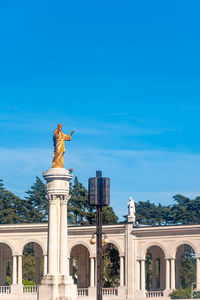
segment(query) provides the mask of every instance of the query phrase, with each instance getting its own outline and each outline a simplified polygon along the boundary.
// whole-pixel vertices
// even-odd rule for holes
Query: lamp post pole
[[[97,206],[97,222],[96,226],[97,240],[96,254],[97,258],[97,300],[102,300],[102,262],[102,206]]]
[[[103,178],[102,176],[102,172],[100,171],[96,171],[96,177],[90,178],[89,179],[89,204],[93,206],[96,206],[96,228],[97,244],[96,248],[97,272],[97,300],[102,300],[102,280],[103,282],[102,273],[102,206],[108,206],[110,202],[110,179],[108,178]]]

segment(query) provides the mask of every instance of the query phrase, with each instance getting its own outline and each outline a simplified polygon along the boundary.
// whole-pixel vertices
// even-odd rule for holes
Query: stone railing
[[[118,289],[116,288],[103,288],[103,296],[117,296],[118,294]]]
[[[88,288],[78,288],[77,290],[78,296],[88,296]]]
[[[11,292],[11,287],[9,286],[0,286],[0,294],[10,294]]]
[[[23,286],[23,293],[27,294],[32,293],[30,294],[34,293],[37,293],[37,286],[35,285],[31,286]]]
[[[164,292],[162,291],[148,291],[147,293],[146,291],[146,296],[147,298],[158,297],[163,297],[164,296]]]

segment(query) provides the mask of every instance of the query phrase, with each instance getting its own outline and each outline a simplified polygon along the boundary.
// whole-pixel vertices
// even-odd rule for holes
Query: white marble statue
[[[129,210],[129,216],[135,216],[135,203],[132,197],[130,197],[128,202],[127,203]]]

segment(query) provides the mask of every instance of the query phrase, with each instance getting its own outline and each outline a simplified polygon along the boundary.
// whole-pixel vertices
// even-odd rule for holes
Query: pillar
[[[17,258],[14,254],[12,257],[12,284],[17,284]]]
[[[180,287],[180,259],[176,259],[176,265],[175,263],[176,270],[175,274],[176,278],[175,282],[176,280],[176,286],[175,284],[176,289],[179,289]]]
[[[175,260],[173,257],[171,260],[171,289],[174,290],[175,288]]]
[[[49,204],[48,236],[48,248],[47,271],[43,278],[39,287],[38,294],[39,300],[55,300],[59,298],[75,300],[77,296],[77,287],[73,283],[73,278],[69,275],[68,252],[67,211],[67,201],[69,197],[69,182],[73,176],[70,171],[69,171],[64,168],[52,168],[43,174],[43,176],[46,181],[46,192]]]
[[[140,290],[141,290],[141,267],[140,262],[141,261],[137,260],[137,281],[138,285],[137,283],[137,289]]]
[[[145,260],[141,260],[141,290],[145,290]]]
[[[40,257],[38,256],[36,256],[36,284],[38,285],[40,282]]]
[[[22,255],[19,255],[18,258],[18,284],[22,284]]]
[[[120,256],[120,286],[124,286],[124,257],[122,256]]]
[[[55,195],[50,195],[49,198],[49,220],[48,225],[49,229],[48,236],[48,274],[49,274],[53,275],[58,273],[58,247],[58,232],[57,225],[58,227],[57,221],[58,209],[57,200]]]
[[[169,290],[170,289],[170,285],[169,276],[170,266],[169,259],[166,259],[166,290]]]
[[[158,287],[162,290],[166,289],[165,288],[165,273],[166,275],[165,266],[165,261],[164,257],[161,257],[160,260],[160,275],[159,273],[160,279],[160,287]]]
[[[46,254],[42,257],[44,257],[44,275],[48,274],[47,273],[47,255]]]
[[[70,258],[70,263],[69,261],[70,265],[70,276],[74,277],[73,276],[73,258]]]
[[[196,259],[196,289],[199,290],[200,290],[200,259],[198,256]]]
[[[95,278],[94,277],[95,271],[94,267],[95,269],[94,263],[94,259],[92,256],[90,259],[90,287],[94,287],[95,283]]]
[[[152,289],[155,290],[156,288],[156,258],[154,257],[152,257]]]
[[[0,250],[0,285],[3,286],[4,284],[4,247],[5,246],[1,245]]]
[[[68,236],[67,227],[67,196],[63,195],[62,194],[60,201],[60,253],[59,272],[60,274],[69,276],[68,257],[68,251],[67,247],[68,243],[68,239],[67,234]]]

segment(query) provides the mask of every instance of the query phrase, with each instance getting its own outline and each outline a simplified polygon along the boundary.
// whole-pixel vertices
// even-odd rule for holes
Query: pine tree
[[[45,184],[43,182],[40,178],[36,176],[36,181],[34,185],[33,186],[32,185],[30,190],[26,191],[27,196],[25,198],[24,203],[26,210],[26,221],[32,223],[38,223],[45,222],[47,221],[48,213],[48,201],[45,196],[46,194],[45,188]]]
[[[110,206],[105,206],[104,208],[103,206],[102,213],[102,222],[104,225],[107,224],[114,224],[118,223],[118,218],[114,212],[113,208]]]
[[[94,220],[95,216],[94,212],[94,208],[89,205],[88,197],[88,193],[87,189],[83,186],[83,184],[79,182],[77,177],[75,177],[74,182],[74,184],[70,186],[70,194],[71,198],[68,202],[68,222],[72,224],[78,224],[82,225],[87,224],[94,224]]]
[[[23,222],[23,204],[21,199],[9,191],[5,189],[4,185],[2,180],[0,180],[0,224],[14,224]]]

